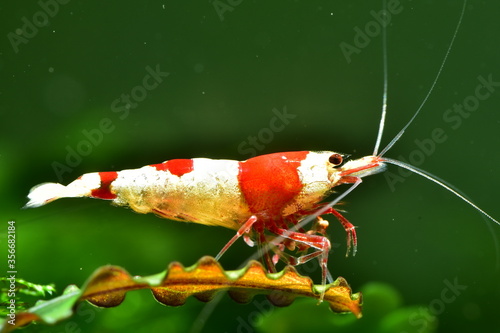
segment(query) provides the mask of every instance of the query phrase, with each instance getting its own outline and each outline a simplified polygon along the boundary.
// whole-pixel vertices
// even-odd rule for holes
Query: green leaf
[[[306,297],[318,300],[323,287],[314,285],[309,277],[300,276],[293,267],[289,266],[279,273],[268,274],[258,261],[251,261],[242,269],[234,271],[224,271],[217,261],[211,257],[203,257],[193,266],[186,268],[176,262],[171,263],[166,271],[147,277],[133,277],[122,268],[115,266],[104,266],[97,269],[89,278],[81,290],[75,286],[69,286],[61,296],[48,301],[40,301],[32,309],[16,314],[16,325],[11,325],[5,322],[0,332],[9,332],[17,328],[36,321],[41,323],[52,324],[71,317],[78,302],[87,301],[96,306],[103,307],[114,307],[120,305],[129,291],[141,289],[150,289],[156,300],[165,305],[172,306],[182,306],[188,297],[193,296],[201,301],[208,302],[219,292],[227,290],[230,296],[238,303],[248,303],[257,294],[266,294],[272,304],[280,307],[289,305],[298,297]],[[351,312],[357,317],[361,317],[361,294],[352,294],[350,287],[344,279],[340,277],[333,283],[326,286],[324,301],[329,303],[330,309],[337,313]]]

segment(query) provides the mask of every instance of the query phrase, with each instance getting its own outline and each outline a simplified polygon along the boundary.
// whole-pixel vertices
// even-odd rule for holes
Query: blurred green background
[[[191,265],[204,255],[215,255],[235,232],[219,228],[173,222],[116,208],[103,201],[64,199],[38,209],[21,210],[31,186],[47,181],[68,183],[83,173],[134,168],[175,158],[205,157],[244,160],[250,156],[237,147],[269,126],[275,108],[297,116],[262,147],[261,153],[298,150],[334,150],[358,157],[372,153],[380,113],[383,81],[381,36],[377,34],[348,63],[338,45],[354,42],[355,27],[362,29],[373,19],[370,10],[380,11],[381,4],[341,1],[247,1],[186,2],[158,1],[72,1],[59,5],[58,12],[15,50],[8,38],[43,9],[38,2],[5,2],[0,5],[2,28],[0,63],[0,187],[2,202],[0,216],[1,268],[5,267],[7,220],[16,220],[18,276],[40,284],[55,283],[59,292],[69,284],[81,285],[97,267],[107,264],[121,265],[134,275],[148,275],[162,271],[171,260]],[[436,312],[440,332],[491,331],[499,327],[499,226],[488,221],[462,201],[421,177],[411,176],[391,190],[383,174],[367,178],[364,184],[347,198],[346,217],[358,227],[359,249],[357,256],[345,258],[345,231],[331,218],[330,237],[335,246],[328,263],[332,275],[346,277],[355,292],[373,280],[389,284],[402,295],[402,306],[419,306]],[[469,1],[457,40],[435,90],[414,124],[387,156],[408,159],[418,148],[414,141],[429,139],[433,130],[441,127],[447,137],[419,166],[457,186],[494,217],[500,218],[497,193],[500,137],[500,91],[495,91],[455,129],[442,119],[446,111],[475,93],[479,74],[500,82],[498,33],[500,4],[492,1]],[[401,1],[402,12],[393,16],[388,30],[389,104],[384,144],[400,130],[423,100],[444,57],[461,10],[461,1]],[[169,308],[159,305],[147,291],[130,293],[119,308],[77,313],[72,319],[52,327],[30,327],[33,332],[149,332],[157,330],[189,331],[206,306],[193,298],[182,308]],[[203,327],[203,332],[238,332],[263,331],[266,327],[241,324],[254,322],[260,311],[255,304],[237,305],[226,296],[212,310]],[[149,66],[170,74],[127,114],[113,111],[113,102],[142,84]],[[220,260],[226,269],[235,269],[255,251],[239,240]],[[312,321],[298,304],[287,309],[263,313],[274,325],[292,318]],[[326,304],[316,307],[312,301],[310,311],[320,315],[314,321],[316,330],[332,331],[331,316]],[[93,144],[87,145],[84,131],[95,131],[106,117],[113,127]],[[58,177],[53,163],[67,164],[68,151],[79,149],[85,154]],[[466,287],[449,303],[446,280]],[[416,322],[404,331],[421,332],[424,322]],[[319,269],[309,274],[319,282]]]

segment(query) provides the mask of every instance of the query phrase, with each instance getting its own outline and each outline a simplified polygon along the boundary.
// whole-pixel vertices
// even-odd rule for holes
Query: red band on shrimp
[[[111,200],[116,198],[115,194],[111,192],[110,187],[111,183],[117,178],[117,172],[99,172],[99,174],[101,181],[99,188],[95,189],[91,191],[91,196],[95,198],[106,199]]]
[[[152,165],[151,166],[155,167],[157,170],[162,171],[168,170],[171,174],[180,177],[185,174],[190,172],[193,171],[193,160],[191,159],[173,159],[175,160],[170,160],[163,163]]]
[[[301,163],[306,157],[308,153],[306,150],[302,152],[296,152],[280,153],[258,156],[240,163],[240,169],[238,177],[240,188],[251,211],[256,213],[263,212],[268,212],[276,214],[299,193],[303,186],[299,176],[297,170]]]

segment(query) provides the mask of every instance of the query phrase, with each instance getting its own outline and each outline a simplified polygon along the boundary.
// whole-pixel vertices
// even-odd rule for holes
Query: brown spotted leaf
[[[249,303],[255,294],[266,294],[271,303],[277,306],[289,306],[296,297],[308,297],[318,299],[323,287],[314,285],[309,277],[300,276],[293,267],[289,266],[279,273],[270,274],[266,272],[262,265],[255,261],[250,261],[243,269],[232,271],[225,271],[213,257],[202,257],[195,265],[187,268],[176,262],[171,263],[166,271],[147,277],[133,277],[122,268],[115,266],[104,266],[97,269],[90,277],[81,290],[74,286],[69,286],[62,295],[52,300],[40,302],[32,308],[24,312],[16,314],[16,325],[11,325],[6,322],[2,323],[1,332],[9,332],[14,329],[34,321],[50,324],[58,322],[71,316],[76,305],[84,300],[101,307],[114,307],[122,303],[128,291],[142,289],[150,289],[157,300],[164,305],[173,306],[182,306],[188,297],[193,296],[202,301],[208,302],[220,291],[227,290],[232,298],[239,303]],[[338,313],[351,312],[357,317],[361,317],[361,293],[352,294],[351,289],[344,278],[339,277],[335,282],[325,287],[324,301],[328,302],[332,311]]]

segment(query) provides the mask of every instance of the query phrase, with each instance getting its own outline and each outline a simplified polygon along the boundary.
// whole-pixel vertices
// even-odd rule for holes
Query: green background
[[[380,3],[352,3],[348,1],[245,1],[234,1],[220,18],[212,2],[133,1],[69,1],[31,38],[15,52],[7,36],[42,9],[34,0],[0,5],[2,28],[0,67],[0,182],[1,186],[0,239],[5,244],[8,219],[16,221],[18,276],[40,284],[55,283],[59,291],[73,283],[80,286],[95,268],[107,264],[121,265],[134,275],[149,275],[161,271],[173,260],[189,266],[205,255],[215,255],[235,232],[226,229],[174,222],[113,207],[105,201],[65,199],[37,209],[21,210],[30,188],[39,183],[60,181],[53,168],[54,162],[65,163],[68,147],[75,150],[86,139],[82,131],[94,131],[103,118],[111,119],[113,127],[70,172],[61,175],[64,185],[86,172],[128,169],[176,158],[204,157],[243,160],[249,158],[237,146],[270,125],[274,108],[296,115],[259,153],[299,150],[333,150],[359,157],[372,153],[381,106],[383,81],[381,35],[376,35],[348,64],[339,46],[342,42],[353,44],[354,29],[374,20],[369,11],[381,9]],[[358,227],[359,249],[357,256],[345,258],[345,232],[331,217],[330,238],[336,244],[328,262],[332,275],[346,277],[355,292],[371,280],[391,284],[402,296],[404,305],[420,305],[428,309],[442,298],[446,280],[468,286],[437,315],[440,332],[490,331],[499,327],[499,227],[450,194],[418,176],[408,177],[392,191],[383,174],[366,178],[364,184],[347,198],[347,218]],[[499,4],[489,1],[469,1],[460,32],[436,88],[416,121],[387,156],[407,159],[418,148],[414,140],[428,140],[433,129],[442,128],[447,137],[420,166],[457,186],[494,217],[500,218],[497,193],[500,137],[500,91],[496,91],[455,130],[442,119],[445,111],[474,93],[480,75],[500,81],[498,58]],[[402,13],[393,16],[388,30],[389,104],[384,143],[388,142],[410,118],[427,93],[446,52],[462,6],[461,1],[401,1]],[[53,327],[29,328],[34,331],[131,332],[162,330],[189,331],[206,305],[191,298],[183,308],[168,308],[159,304],[146,291],[130,293],[121,307],[84,313]],[[260,313],[255,304],[237,305],[226,296],[216,306],[203,327],[203,332],[244,332],[252,329],[241,325]],[[123,119],[111,110],[113,101],[142,83],[148,65],[171,74]],[[326,304],[317,307],[310,303],[319,319],[311,319],[299,307],[286,309],[297,319],[331,332],[330,317]],[[226,269],[235,269],[255,251],[239,241],[220,260]],[[263,314],[275,323],[286,318],[276,309]],[[4,253],[0,259],[2,271],[7,258]],[[309,274],[318,281],[319,269]],[[414,324],[411,329],[416,332],[422,327]],[[388,168],[397,175],[397,167]]]

